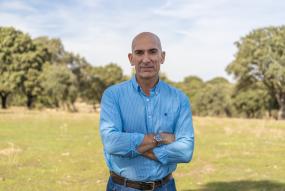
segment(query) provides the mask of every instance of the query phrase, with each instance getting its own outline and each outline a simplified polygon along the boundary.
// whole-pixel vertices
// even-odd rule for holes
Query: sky
[[[130,75],[132,70],[127,55],[131,50],[131,42],[134,36],[141,32],[146,31],[156,33],[161,39],[162,47],[166,52],[166,61],[160,68],[172,81],[181,81],[185,76],[196,75],[206,81],[218,76],[222,76],[232,81],[233,77],[226,73],[225,68],[232,62],[237,51],[234,43],[254,29],[271,26],[280,26],[285,24],[285,0],[279,0],[153,0],[47,0],[0,0],[0,27],[10,26],[29,34],[34,38],[41,36],[47,36],[51,38],[60,38],[66,50],[79,54],[91,64],[95,66],[105,65],[111,62],[115,63],[122,67],[125,75]]]

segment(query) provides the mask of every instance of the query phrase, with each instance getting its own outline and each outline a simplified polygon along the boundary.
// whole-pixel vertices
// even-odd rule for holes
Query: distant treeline
[[[79,100],[93,105],[95,110],[100,101],[104,90],[111,85],[121,82],[130,78],[123,75],[123,71],[117,64],[111,63],[107,65],[97,67],[90,64],[81,56],[65,50],[60,39],[53,39],[46,37],[40,37],[33,39],[27,34],[10,27],[0,27],[0,87],[1,105],[4,110],[9,106],[21,106],[25,105],[30,109],[37,107],[63,108],[72,111],[76,111],[74,103]],[[233,62],[228,65],[226,71],[235,76],[237,82],[234,85],[221,76],[205,82],[197,76],[188,76],[181,82],[172,82],[163,73],[160,78],[182,90],[190,97],[193,114],[201,116],[218,116],[254,118],[271,117],[285,120],[285,26],[256,29],[236,43],[238,51]]]

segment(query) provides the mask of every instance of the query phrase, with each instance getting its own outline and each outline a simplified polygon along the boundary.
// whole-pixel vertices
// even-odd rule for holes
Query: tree
[[[41,97],[41,102],[49,106],[54,106],[58,107],[61,106],[65,107],[69,110],[75,111],[74,103],[78,95],[82,94],[88,87],[86,86],[85,79],[87,73],[92,66],[83,58],[70,52],[65,51],[64,47],[62,43],[59,39],[50,39],[47,37],[39,37],[34,40],[37,45],[43,49],[47,50],[49,57],[48,61],[45,68],[44,74],[42,75],[42,79],[46,79],[53,80],[50,78],[55,78],[54,80],[59,83],[64,83],[62,84],[54,84],[53,82],[49,82],[43,81],[43,86],[45,90],[45,95]],[[61,91],[59,87],[63,88],[64,92]],[[61,77],[59,71],[63,72]],[[55,92],[54,90],[59,90],[59,92]],[[75,93],[75,91],[79,93]]]
[[[200,77],[196,76],[188,76],[184,78],[183,82],[179,83],[178,83],[177,87],[181,89],[182,91],[186,93],[186,95],[190,98],[192,110],[192,112],[195,115],[199,114],[198,113],[198,107],[200,107],[196,104],[197,102],[198,96],[196,95],[199,95],[199,92],[205,85],[203,81]]]
[[[240,114],[244,114],[247,118],[256,118],[263,117],[266,107],[266,102],[268,102],[267,92],[264,91],[260,89],[247,89],[249,90],[239,92],[233,96],[233,103],[235,107]]]
[[[202,86],[204,82],[203,81],[200,77],[196,76],[188,76],[184,78],[183,82],[187,84],[191,84],[192,87],[198,87]]]
[[[32,108],[35,100],[39,94],[43,91],[43,87],[41,85],[41,81],[40,76],[42,72],[42,68],[44,64],[48,58],[48,54],[45,49],[43,49],[35,47],[35,49],[26,54],[21,56],[20,64],[26,67],[23,71],[24,73],[23,79],[20,84],[20,90],[26,95],[27,99],[27,100],[26,104],[28,108]]]
[[[96,104],[97,104],[101,102],[101,98],[105,89],[110,86],[123,81],[125,78],[125,76],[123,76],[123,72],[121,68],[121,67],[116,64],[112,63],[109,64],[103,67],[87,67],[84,71],[84,77],[82,81],[84,82],[84,87],[88,87],[82,90],[81,94],[84,100],[92,104],[95,110],[96,110]]]
[[[220,85],[218,84],[224,85],[229,84],[229,81],[223,77],[216,77],[206,82],[207,84]]]
[[[240,116],[250,118],[254,118],[252,117],[258,118],[263,117],[266,115],[265,114],[269,117],[277,118],[276,112],[275,112],[278,108],[277,102],[275,98],[276,97],[269,94],[268,93],[267,89],[262,82],[258,82],[246,87],[242,86],[242,87],[237,84],[234,89],[232,96],[233,105],[238,113],[237,116]]]
[[[44,68],[43,72],[41,76],[42,85],[44,89],[43,95],[45,96],[43,100],[42,100],[46,105],[59,107],[60,105],[64,108],[66,108],[70,111],[76,111],[74,104],[76,100],[78,92],[77,89],[77,82],[76,77],[67,67],[67,66],[62,65],[58,65],[52,64],[54,65],[47,64]]]
[[[257,29],[253,31],[244,37],[239,41],[236,44],[238,51],[235,56],[234,61],[226,68],[227,72],[234,75],[237,80],[237,85],[241,88],[245,88],[257,83],[261,82],[266,88],[268,95],[273,95],[279,105],[278,119],[285,119],[285,26],[280,27],[269,27],[265,28]]]
[[[198,90],[195,96],[196,97],[194,102],[192,105],[196,108],[196,112],[198,115],[207,116],[207,115],[214,116],[232,116],[233,114],[233,108],[231,99],[232,89],[233,89],[231,84],[226,80],[221,77],[218,77],[205,83],[204,87]]]
[[[106,88],[117,83],[121,82],[123,78],[123,72],[121,67],[114,63],[110,63],[108,64],[101,69],[103,69],[102,71],[98,70],[98,75],[102,77],[101,78],[103,81],[106,87]]]
[[[42,37],[38,37],[33,40],[35,44],[36,44],[38,48],[44,49],[48,52],[49,58],[50,63],[59,63],[63,62],[66,52],[64,49],[64,47],[60,39],[55,38],[51,38],[51,39],[46,36],[40,36]]]
[[[2,101],[2,108],[7,108],[7,99],[10,94],[15,91],[19,91],[23,86],[27,87],[24,89],[29,91],[27,92],[33,92],[28,90],[31,84],[28,80],[34,80],[32,76],[37,72],[35,71],[40,69],[40,64],[39,66],[40,58],[36,52],[35,54],[36,48],[31,39],[29,35],[15,29],[11,27],[0,27],[0,94]]]
[[[92,104],[95,111],[97,109],[96,106],[98,104],[101,102],[101,98],[105,89],[106,89],[106,86],[100,76],[100,73],[98,73],[98,68],[102,73],[101,66],[100,68],[94,67],[90,67],[90,69],[85,71],[88,73],[85,73],[84,78],[82,81],[84,82],[84,87],[85,87],[81,93],[82,98],[87,102]]]

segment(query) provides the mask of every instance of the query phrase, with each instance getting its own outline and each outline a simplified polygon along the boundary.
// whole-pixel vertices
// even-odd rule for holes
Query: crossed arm
[[[158,146],[158,144],[154,139],[154,134],[149,134],[145,135],[142,143],[138,146],[137,151],[140,153],[142,153],[142,155],[150,159],[154,160],[158,160],[154,153],[153,154],[153,149]],[[160,133],[160,137],[161,135],[163,142],[162,140],[161,144],[169,144],[175,141],[175,135],[170,133]]]
[[[111,92],[106,92],[103,96],[101,104],[100,131],[105,151],[109,154],[132,158],[141,155],[150,159],[159,161],[163,164],[178,163],[188,162],[191,160],[194,148],[194,134],[192,124],[192,116],[187,96],[182,97],[182,102],[175,128],[174,134],[166,133],[160,133],[164,141],[161,145],[157,145],[153,138],[154,134],[149,134],[145,135],[140,133],[133,133],[123,132],[123,125],[120,116],[119,110]]]

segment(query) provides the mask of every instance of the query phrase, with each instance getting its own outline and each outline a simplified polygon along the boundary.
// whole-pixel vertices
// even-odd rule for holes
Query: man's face
[[[160,68],[160,64],[163,64],[165,56],[165,52],[162,52],[161,47],[159,40],[154,36],[150,34],[145,34],[135,38],[133,42],[132,51],[133,52],[128,55],[131,65],[135,66],[136,74],[137,78],[142,79],[150,79],[157,78]]]

